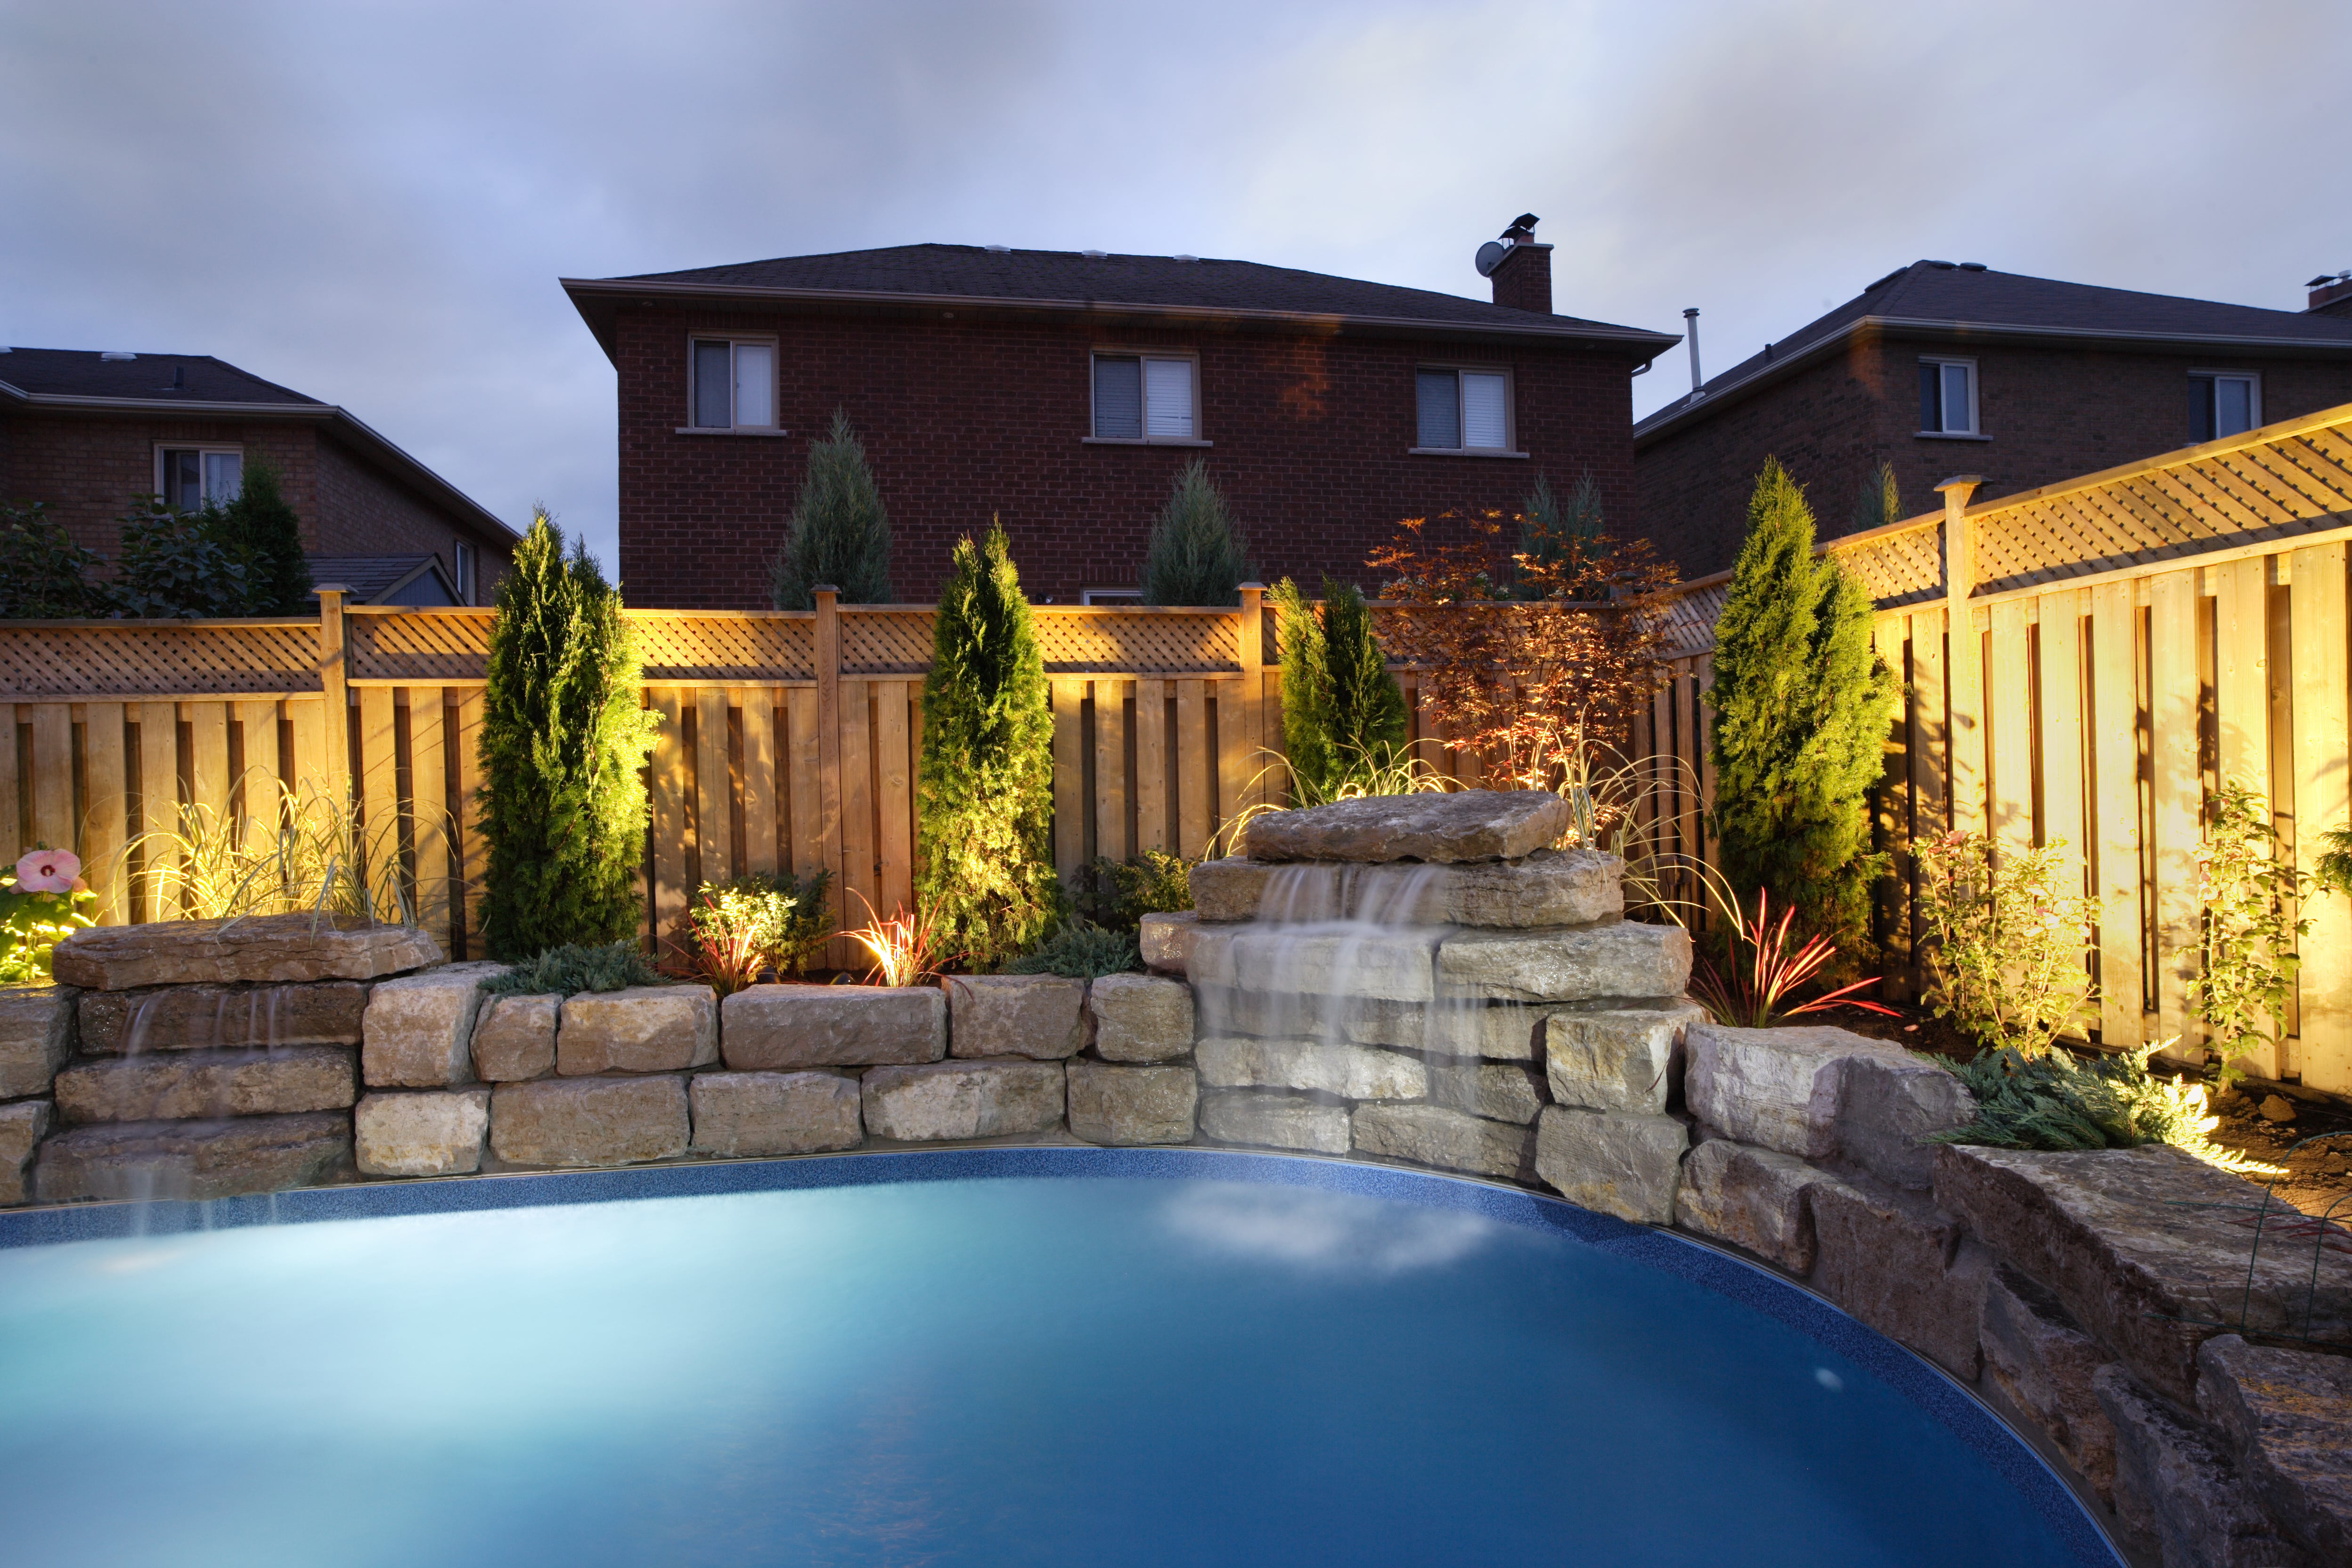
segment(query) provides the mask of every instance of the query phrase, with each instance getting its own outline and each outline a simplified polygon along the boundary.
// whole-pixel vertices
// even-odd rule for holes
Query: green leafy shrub
[[[1134,932],[1076,923],[1063,927],[1034,951],[1005,964],[1002,972],[1011,974],[1051,974],[1087,980],[1140,968],[1139,949]]]
[[[1175,853],[1148,849],[1122,862],[1100,857],[1076,873],[1068,894],[1081,919],[1097,925],[1133,932],[1146,914],[1188,910],[1193,907],[1188,877],[1192,862]]]
[[[299,518],[282,493],[280,470],[268,461],[254,459],[244,465],[238,496],[218,509],[210,524],[224,550],[244,571],[245,607],[240,613],[257,616],[291,616],[308,610],[314,580],[302,552]]]
[[[565,944],[541,952],[536,957],[518,963],[505,973],[481,983],[479,989],[491,995],[572,994],[583,992],[609,992],[628,988],[668,984],[633,941],[625,940],[604,944]]]
[[[113,595],[95,576],[104,567],[104,557],[76,543],[62,523],[48,515],[47,503],[37,501],[26,505],[0,505],[0,619],[70,618],[106,616],[114,609]]]
[[[1890,708],[1900,687],[1871,646],[1874,605],[1866,588],[1831,557],[1814,559],[1815,521],[1801,489],[1776,460],[1768,459],[1748,503],[1748,529],[1717,630],[1715,682],[1707,700],[1717,711],[1713,747],[1717,780],[1714,816],[1724,872],[1741,894],[1761,887],[1850,954],[1868,948],[1868,886],[1884,869],[1885,857],[1869,852],[1865,794],[1882,773]]]
[[[2165,1047],[2152,1046],[2081,1062],[2063,1049],[2030,1057],[2010,1047],[1987,1051],[1952,1069],[1977,1100],[1979,1112],[1966,1126],[1928,1136],[1928,1142],[2053,1152],[2136,1147],[2153,1142],[2170,1143],[2207,1162],[2232,1170],[2267,1170],[2210,1142],[2209,1135],[2219,1121],[2208,1113],[2206,1086],[2186,1078],[2166,1079],[2148,1072],[2148,1060]]]
[[[1209,477],[1204,461],[1194,458],[1180,473],[1149,538],[1140,584],[1143,602],[1150,605],[1231,605],[1239,604],[1238,585],[1256,574],[1247,557],[1247,541],[1238,532],[1223,496]]]
[[[2195,851],[2202,919],[2200,973],[2188,984],[2189,1008],[2208,1026],[2210,1049],[2220,1058],[2220,1079],[2225,1085],[2245,1076],[2239,1061],[2249,1053],[2274,1045],[2284,1032],[2284,1019],[2301,958],[2295,948],[2311,923],[2294,915],[2312,879],[2295,868],[2275,836],[2270,802],[2237,780],[2229,780],[2216,792],[2206,837]]]
[[[893,599],[890,576],[891,537],[887,511],[863,447],[842,410],[835,409],[828,435],[811,445],[803,488],[791,519],[788,538],[771,565],[772,592],[778,609],[806,610],[814,606],[814,588],[826,583],[839,588],[841,603],[887,603]]]
[[[683,944],[689,966],[725,995],[756,982],[762,973],[790,973],[802,968],[812,951],[831,938],[832,929],[825,920],[828,871],[820,871],[803,882],[786,873],[752,873],[719,884],[705,884],[688,917],[688,940]]]
[[[120,614],[135,618],[164,619],[228,616],[246,614],[250,594],[247,570],[224,540],[224,514],[217,505],[184,511],[171,509],[152,494],[134,498],[131,511],[122,518],[118,574],[111,589]]]
[[[983,544],[966,537],[957,543],[935,621],[935,659],[924,683],[919,810],[920,840],[917,900],[936,945],[984,970],[1034,945],[1055,921],[1061,904],[1051,845],[1053,726],[1046,678],[1031,614],[1001,526],[992,526]]]
[[[1306,602],[1295,581],[1286,578],[1272,590],[1277,614],[1285,745],[1295,794],[1300,805],[1322,804],[1340,797],[1353,783],[1357,793],[1408,793],[1363,790],[1364,783],[1394,770],[1403,752],[1407,713],[1399,684],[1390,672],[1361,594],[1352,585],[1324,580],[1324,603],[1318,607]]]
[[[0,870],[0,984],[47,983],[54,946],[73,932],[97,923],[90,912],[98,900],[82,877],[79,858],[68,851],[50,850],[44,844],[20,857],[14,866]]]
[[[2011,1047],[2030,1058],[2048,1051],[2058,1035],[2081,1019],[2092,991],[2084,957],[2096,910],[2094,900],[2060,885],[2071,872],[2063,838],[2036,848],[1995,850],[1987,839],[1972,833],[1954,832],[1911,845],[1920,873],[1920,916],[1934,1010],[1986,1047]]]
[[[643,917],[637,883],[647,821],[647,794],[640,773],[654,742],[658,718],[640,705],[640,660],[615,591],[582,544],[566,559],[561,534],[542,510],[516,552],[512,571],[500,582],[488,653],[486,703],[480,742],[482,826],[489,850],[483,930],[490,952],[507,957],[578,943],[610,942],[630,934]]]

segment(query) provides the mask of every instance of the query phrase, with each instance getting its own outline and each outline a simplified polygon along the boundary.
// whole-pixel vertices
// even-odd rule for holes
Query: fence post
[[[1948,698],[1947,719],[1950,807],[1955,829],[1982,834],[1989,831],[1986,790],[1986,746],[1981,644],[1972,623],[1970,597],[1976,581],[1972,541],[1965,513],[1974,489],[1983,482],[1980,476],[1960,474],[1934,487],[1945,502],[1944,540]]]
[[[328,783],[339,805],[349,805],[351,798],[349,722],[345,630],[342,600],[348,589],[342,584],[320,584],[314,590],[320,602],[320,662],[323,743]]]
[[[1241,677],[1239,786],[1234,802],[1226,803],[1230,816],[1266,797],[1266,783],[1263,769],[1265,711],[1264,690],[1263,584],[1252,581],[1240,584],[1236,647]]]

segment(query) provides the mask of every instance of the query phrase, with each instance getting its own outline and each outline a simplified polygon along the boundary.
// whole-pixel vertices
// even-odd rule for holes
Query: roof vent
[[[991,244],[984,247],[986,251],[992,254],[1003,255],[1010,253],[1010,247],[999,244]]]
[[[99,357],[103,361],[112,362],[121,361],[133,361],[138,357],[134,353],[117,351],[103,351]]]
[[[1098,260],[1107,258],[1108,252],[1099,249],[1087,249],[1081,252],[1082,256],[1088,259]]]
[[[1941,269],[1955,269],[1956,264],[1948,260],[1928,259],[1925,264]]]
[[[1967,262],[1958,264],[1958,269],[1980,272],[1987,270],[1986,264],[1979,262]]]
[[[1173,256],[1171,259],[1181,263],[1191,263],[1199,261],[1198,256],[1180,253]]]

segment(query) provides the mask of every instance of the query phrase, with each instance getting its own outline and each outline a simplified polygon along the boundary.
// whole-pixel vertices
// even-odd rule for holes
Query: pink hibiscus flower
[[[63,893],[72,891],[82,869],[78,857],[69,851],[45,849],[28,851],[15,864],[19,889],[26,892]]]

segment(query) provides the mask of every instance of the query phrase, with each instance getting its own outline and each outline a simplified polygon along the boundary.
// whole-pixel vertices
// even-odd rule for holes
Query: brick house
[[[1639,422],[1633,432],[1642,529],[1692,577],[1729,567],[1743,539],[1745,501],[1766,456],[1776,456],[1808,489],[1825,538],[1847,532],[1861,482],[1885,459],[1895,466],[1907,514],[1934,509],[1933,485],[1960,472],[1981,474],[1980,501],[2352,401],[2352,318],[2338,313],[2352,292],[2335,279],[2315,279],[2307,311],[2268,310],[2004,274],[1976,265],[1922,260],[1883,277],[1858,296]]]
[[[152,493],[178,507],[234,495],[247,460],[265,458],[279,469],[318,579],[367,587],[354,601],[412,604],[486,603],[519,537],[499,519],[344,409],[310,398],[209,356],[0,348],[0,500],[45,503],[79,542],[110,557],[118,549],[121,519],[133,497]]]
[[[811,439],[843,408],[864,441],[892,520],[894,591],[904,601],[935,596],[954,540],[1002,518],[1031,595],[1064,603],[1133,595],[1150,524],[1183,464],[1201,458],[1226,495],[1264,574],[1363,578],[1365,554],[1404,517],[1520,505],[1540,473],[1559,487],[1590,471],[1612,518],[1629,524],[1633,507],[1629,379],[1677,338],[1551,313],[1549,247],[1534,242],[1530,217],[1490,247],[1493,302],[1238,261],[925,244],[562,285],[617,370],[621,575],[635,604],[684,607],[764,607],[769,561],[783,539]]]

